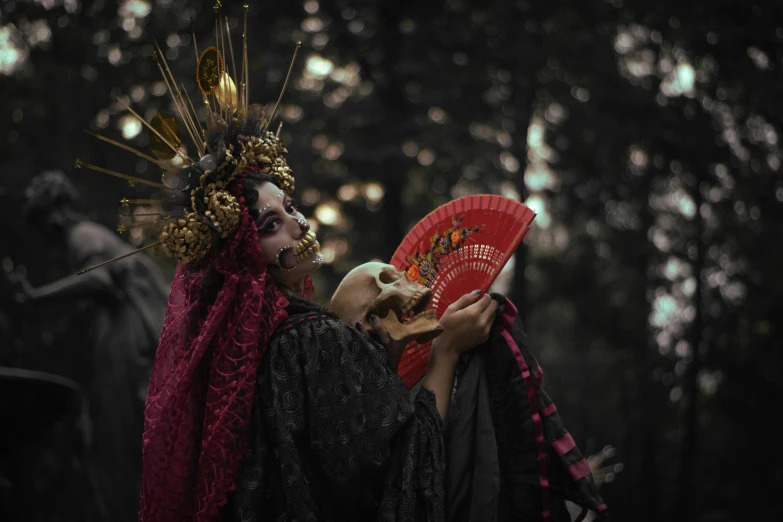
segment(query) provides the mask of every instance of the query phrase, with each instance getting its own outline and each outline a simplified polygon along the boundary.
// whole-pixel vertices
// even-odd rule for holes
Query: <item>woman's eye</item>
[[[292,200],[288,203],[287,207],[287,211],[292,214],[296,212],[297,210],[297,208],[295,202]]]
[[[264,226],[263,225],[262,231],[267,232],[274,232],[277,228],[279,224],[280,220],[276,218],[275,218],[268,220]]]

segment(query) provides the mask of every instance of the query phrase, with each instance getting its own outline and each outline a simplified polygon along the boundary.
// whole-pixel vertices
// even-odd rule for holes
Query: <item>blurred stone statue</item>
[[[145,395],[168,298],[167,283],[156,264],[147,255],[136,255],[80,275],[76,272],[132,251],[132,247],[107,228],[76,212],[72,206],[78,195],[70,180],[60,171],[48,171],[35,177],[24,192],[24,216],[51,244],[64,246],[71,275],[37,288],[30,286],[23,272],[15,274],[21,301],[35,302],[58,299],[67,307],[81,306],[80,310],[88,315],[88,331],[71,333],[88,344],[91,360],[85,362],[89,367],[89,382],[84,383],[89,397],[89,421],[85,436],[88,448],[85,465],[96,496],[96,516],[103,520],[136,520],[141,472],[141,444]]]

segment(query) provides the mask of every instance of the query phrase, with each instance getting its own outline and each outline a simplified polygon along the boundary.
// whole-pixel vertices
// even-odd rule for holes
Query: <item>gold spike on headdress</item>
[[[167,62],[156,40],[154,40],[156,50],[153,55],[169,92],[183,122],[199,154],[203,151],[194,123],[187,106],[172,75]],[[158,55],[163,63],[163,67],[158,60]]]
[[[120,148],[127,150],[148,161],[164,169],[166,168],[162,163],[155,159],[129,146],[116,141],[106,137],[97,134],[85,129],[82,130],[86,133],[96,138],[109,143]]]
[[[226,33],[229,45],[229,53],[231,58],[232,72],[234,78],[238,78],[237,76],[232,42],[231,41],[230,27],[229,26],[228,19],[225,20]],[[243,107],[239,103],[238,94],[236,90],[236,86],[229,75],[228,79],[233,87],[234,91],[234,97],[236,101],[236,110],[242,111]]]
[[[132,187],[137,183],[160,188],[166,188],[165,186],[159,183],[153,182],[106,169],[88,164],[83,162],[79,159],[76,159],[73,166],[78,169],[80,168],[84,168],[122,178],[127,180]]]
[[[81,275],[119,260],[129,257],[146,250],[162,246],[164,242],[160,241],[155,243],[154,243],[138,249],[134,251],[114,258],[103,262],[78,272],[78,275]]]
[[[276,114],[281,101],[286,90],[289,79],[291,75],[296,58],[302,42],[297,42],[294,54],[287,74],[285,79],[284,84],[278,99],[272,112],[267,122],[266,126],[264,130],[268,130],[269,126],[274,118]]]
[[[136,112],[120,98],[116,96],[115,100],[119,103],[129,112],[134,116],[167,146],[174,154],[179,156],[191,164],[194,161],[179,149],[179,143],[182,143],[178,136],[177,137],[178,146],[174,146],[165,136]],[[168,130],[171,131],[170,127]]]
[[[153,56],[176,109],[176,115],[160,111],[148,123],[121,97],[113,98],[149,130],[148,141],[154,157],[106,137],[87,131],[92,136],[130,152],[164,170],[160,182],[154,182],[76,160],[75,167],[88,169],[124,179],[132,186],[139,185],[154,187],[158,191],[147,197],[121,200],[122,209],[128,209],[119,215],[118,231],[137,229],[160,232],[159,240],[155,243],[83,271],[83,273],[154,247],[184,263],[196,262],[204,258],[220,240],[230,237],[239,225],[241,208],[228,187],[248,168],[257,168],[271,176],[279,187],[290,194],[294,189],[294,180],[285,158],[287,153],[280,140],[281,122],[275,134],[268,129],[277,113],[289,81],[300,45],[298,43],[281,91],[270,117],[265,118],[262,106],[249,104],[249,66],[247,36],[248,4],[244,4],[241,58],[239,76],[234,58],[230,27],[220,14],[221,2],[215,4],[215,44],[199,53],[195,32],[192,36],[196,62],[196,84],[203,97],[206,113],[204,126],[184,84],[176,81],[160,47],[155,40]],[[189,136],[195,147],[198,160],[192,159],[185,150],[182,135]],[[224,54],[230,53],[231,74]]]

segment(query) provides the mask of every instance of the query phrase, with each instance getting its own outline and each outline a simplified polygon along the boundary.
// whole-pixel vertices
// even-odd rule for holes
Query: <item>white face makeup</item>
[[[259,210],[257,214],[253,212],[258,230],[259,241],[269,264],[271,275],[278,285],[288,288],[296,288],[306,275],[318,269],[323,261],[320,251],[320,246],[303,215],[297,209],[293,200],[272,183],[263,182],[252,186],[258,193],[258,198],[251,208]]]

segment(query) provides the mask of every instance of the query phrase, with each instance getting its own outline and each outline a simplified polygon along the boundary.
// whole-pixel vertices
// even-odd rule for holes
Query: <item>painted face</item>
[[[251,213],[256,221],[259,241],[268,262],[270,273],[277,284],[290,289],[296,288],[306,275],[318,269],[322,263],[319,244],[314,233],[310,231],[310,225],[296,207],[294,200],[272,183],[262,182],[253,186],[259,195],[252,207]]]

